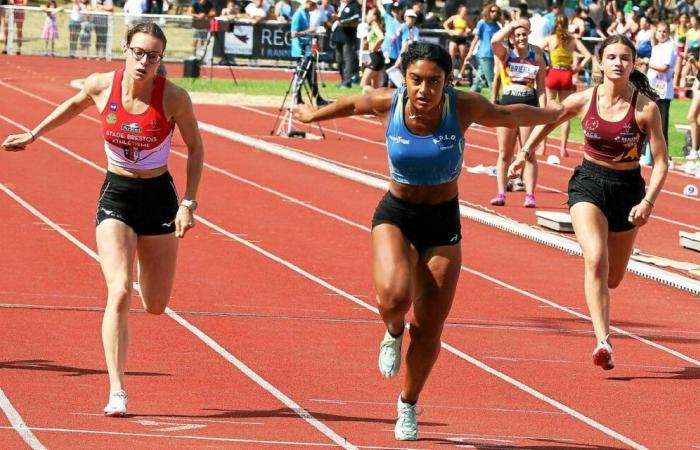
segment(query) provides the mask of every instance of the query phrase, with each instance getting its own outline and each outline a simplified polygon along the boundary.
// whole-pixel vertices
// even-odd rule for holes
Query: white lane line
[[[369,139],[350,133],[338,132],[340,135],[354,139],[384,147],[386,142]],[[681,193],[678,193],[664,189],[661,192],[691,201],[700,202],[700,198],[686,196]],[[236,107],[263,115],[276,117],[276,114],[268,113],[268,112],[251,107],[236,105]],[[566,166],[549,164],[544,160],[537,160],[541,164],[546,164],[549,166],[570,172],[573,172],[574,169]],[[498,153],[497,149],[467,142],[466,142],[465,146],[470,146],[476,148]],[[555,188],[547,187],[538,183],[537,187],[545,188],[549,190],[556,190]],[[684,175],[686,174],[678,173],[680,175]]]
[[[274,145],[274,153],[291,160],[315,167],[364,184],[381,189],[386,190],[388,184],[383,180],[377,180],[365,174],[350,172],[329,162],[317,160],[291,150],[272,144],[264,143],[270,145]],[[592,318],[569,307],[562,306],[552,301],[536,295],[483,273],[462,265],[462,270],[466,271],[509,290],[514,291],[552,307],[590,322]],[[685,361],[700,366],[700,361],[638,335],[612,325],[612,330],[668,353]],[[368,227],[353,222],[340,216],[312,206],[307,203],[281,193],[270,188],[265,188],[265,191],[282,197],[289,201],[323,214],[369,232]],[[105,169],[47,138],[41,137],[41,140],[63,152],[104,173]],[[215,168],[218,172],[247,183],[254,186],[263,188],[261,185],[229,173],[223,169]],[[215,126],[211,132],[238,135],[237,133],[226,130],[222,131]],[[24,128],[24,126],[0,115],[3,119],[12,123],[17,127]],[[257,143],[257,139],[247,138],[252,143]],[[353,296],[349,299],[353,301],[358,296]],[[213,126],[203,124],[205,128]],[[227,236],[231,233],[221,233]],[[238,236],[233,240],[239,240]],[[375,307],[374,312],[378,313]]]
[[[197,441],[224,442],[237,443],[260,444],[287,446],[329,447],[337,448],[337,445],[326,443],[321,443],[294,441],[285,441],[263,440],[247,439],[224,437],[213,437],[167,434],[144,433],[138,433],[107,431],[79,429],[56,428],[46,427],[32,427],[30,430],[46,432],[85,434],[133,437],[142,437],[168,439],[177,439]],[[0,429],[6,429],[10,427],[0,426]]]
[[[331,429],[275,387],[260,376],[198,328],[191,324],[169,308],[166,308],[166,314],[188,330],[209,346],[213,350],[236,367],[247,376],[293,411],[308,423],[332,441],[346,449],[356,449],[356,447]],[[99,257],[95,252],[43,214],[4,185],[0,183],[0,189],[22,206],[53,229],[94,259],[99,263]]]
[[[482,407],[454,406],[433,404],[425,404],[421,403],[420,408],[468,411],[490,411],[510,413],[531,414],[565,416],[564,412],[553,410],[547,411],[541,410],[506,408],[491,407],[493,408]],[[364,401],[354,400],[332,399],[325,399],[311,398],[309,401],[328,404],[346,405],[344,404],[381,406],[383,408],[387,406],[396,406],[395,402]]]
[[[555,400],[517,380],[491,367],[471,356],[442,341],[441,342],[442,348],[472,364],[544,402],[568,414],[595,429],[636,449],[646,449],[646,447],[569,407]],[[328,289],[377,314],[377,308],[372,306],[310,273],[292,263],[277,256],[260,247],[245,240],[206,219],[198,216],[199,221],[247,247],[283,265],[291,270]]]
[[[162,416],[153,416],[149,415],[147,419],[161,419],[170,421],[191,422],[213,423],[220,424],[250,425],[266,425],[262,422],[240,421],[225,420],[209,419],[202,419],[185,417],[185,418],[178,417]],[[83,416],[92,416],[102,418],[104,418],[104,414],[93,413],[89,413],[73,412],[72,415]],[[137,416],[140,417],[145,417],[143,416]]]
[[[46,447],[39,441],[26,424],[18,412],[11,403],[1,388],[0,389],[0,407],[8,419],[12,427],[1,427],[3,428],[15,430],[29,447],[34,450],[46,450]]]
[[[569,414],[596,429],[637,449],[641,449],[645,447],[590,418],[549,397],[513,378],[504,374],[442,341],[442,347],[457,356],[511,384],[533,396]],[[260,247],[233,234],[202,217],[198,216],[199,221],[222,234],[256,251],[300,274],[343,297],[377,314],[377,308],[372,306],[344,291],[307,272],[295,265],[265,250]],[[511,286],[494,278],[482,275],[504,287],[511,288],[528,296],[533,296],[526,291]],[[577,315],[587,317],[547,300],[541,298],[545,303],[557,308],[571,311]],[[663,349],[665,347],[643,339],[655,347]],[[473,273],[480,273],[461,266],[466,270]],[[88,161],[91,166],[98,167],[102,172],[103,169]],[[1,189],[9,193],[6,187],[0,185]],[[51,144],[50,139],[40,138]],[[342,442],[342,438],[336,435],[339,440],[334,442]],[[322,162],[315,162],[315,164],[326,165]],[[375,183],[383,183],[378,179]],[[185,320],[177,316],[181,321]],[[326,426],[319,422],[322,427]],[[13,198],[17,196],[12,193]],[[168,315],[173,311],[169,310]],[[667,349],[671,352],[677,352]],[[78,159],[83,160],[80,156]]]

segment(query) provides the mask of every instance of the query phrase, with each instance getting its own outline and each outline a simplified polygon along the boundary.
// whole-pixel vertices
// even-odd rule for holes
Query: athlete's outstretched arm
[[[544,109],[520,104],[503,106],[493,104],[479,94],[467,92],[458,93],[459,116],[464,128],[468,127],[472,122],[491,127],[504,127],[513,128],[527,126],[531,126],[558,121],[564,114],[564,108],[556,102],[550,102]]]
[[[172,113],[172,117],[188,150],[186,188],[183,199],[196,200],[197,193],[203,168],[204,158],[204,148],[190,97],[185,90],[168,82],[165,94],[167,103],[166,110]],[[195,225],[193,211],[181,205],[176,216],[175,223],[177,237],[183,237],[187,230]]]
[[[361,114],[373,114],[379,117],[383,121],[391,106],[392,97],[395,90],[386,88],[380,88],[374,90],[367,94],[360,94],[343,97],[332,103],[317,110],[307,105],[300,105],[297,110],[296,116],[302,122],[306,123],[315,122]]]
[[[17,151],[24,150],[26,146],[34,142],[37,138],[51,130],[56,128],[68,122],[89,107],[94,104],[93,96],[98,95],[104,88],[102,80],[103,77],[99,74],[92,74],[87,78],[81,91],[58,106],[38,125],[33,129],[26,133],[18,134],[9,136],[3,141],[2,146],[9,151]]]
[[[522,145],[522,149],[535,149],[547,135],[561,124],[577,116],[582,117],[586,110],[591,96],[591,89],[573,94],[566,98],[561,104],[563,108],[563,112],[557,120],[549,123],[538,125],[530,135],[526,142]],[[508,178],[515,177],[523,167],[529,153],[521,151],[510,166],[508,172]]]

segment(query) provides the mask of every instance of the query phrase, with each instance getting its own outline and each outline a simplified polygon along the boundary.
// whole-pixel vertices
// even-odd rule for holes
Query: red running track
[[[202,222],[182,244],[172,308],[354,445],[435,448],[460,443],[477,447],[626,448],[624,443],[495,377],[453,353],[444,350],[422,399],[421,442],[398,446],[391,437],[393,403],[401,383],[380,379],[375,368],[376,347],[382,331],[376,316],[360,304],[372,304],[367,223],[381,192],[204,134],[209,165],[201,190],[202,217],[221,227],[217,232]],[[95,415],[103,405],[106,387],[98,330],[104,291],[96,262],[3,194],[0,201],[8,213],[0,243],[11,261],[0,278],[3,288],[3,336],[21,344],[4,351],[2,390],[47,448],[101,448],[118,444],[142,448],[267,448],[332,444],[328,438],[297,416],[179,325],[165,317],[150,317],[134,311],[129,384],[132,418],[114,421]],[[444,340],[459,350],[649,448],[688,448],[700,443],[697,427],[698,366],[635,339],[616,338],[618,368],[609,373],[596,370],[589,361],[592,340],[589,323],[570,313],[583,310],[580,260],[471,222],[464,222],[464,269]],[[93,249],[92,213],[102,173],[40,141],[24,154],[4,154],[0,182]],[[614,324],[690,358],[698,359],[697,298],[629,275],[615,295]],[[99,165],[103,163],[97,126],[80,117],[71,125],[47,137]],[[24,108],[1,114],[25,125],[33,124],[51,106],[3,87],[2,95]],[[238,236],[319,278],[317,283],[234,239]],[[174,155],[170,167],[181,187],[184,180],[184,160]],[[65,87],[41,94],[55,102],[71,94]],[[16,433],[3,428],[7,441],[22,448]],[[6,134],[16,129],[0,119],[0,132]],[[329,211],[357,225],[323,214]],[[548,306],[532,296],[554,302]]]

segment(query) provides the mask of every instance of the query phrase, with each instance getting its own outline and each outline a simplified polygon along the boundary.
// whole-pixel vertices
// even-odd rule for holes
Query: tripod
[[[311,51],[299,61],[295,69],[294,74],[285,95],[277,115],[275,123],[270,133],[271,135],[275,133],[275,129],[277,135],[284,135],[290,137],[306,137],[306,132],[299,130],[293,130],[292,125],[294,108],[297,104],[298,99],[301,99],[303,88],[310,103],[313,104],[310,87],[307,78],[310,73],[313,78],[315,75],[317,62],[314,58],[318,58],[318,52]],[[317,123],[321,135],[325,140],[325,134],[321,125]],[[283,111],[285,111],[284,117],[280,120]],[[318,98],[317,85],[316,87],[316,98]]]
[[[206,40],[201,51],[202,53],[200,57],[200,66],[203,65],[205,59],[209,51],[209,47],[213,39],[213,44],[218,45],[217,50],[221,51],[222,58],[225,62],[229,70],[231,77],[236,85],[238,85],[235,75],[232,68],[234,62],[230,60],[226,54],[221,41],[215,37],[215,33],[219,31],[219,23],[216,19],[212,19],[210,22]],[[212,48],[212,53],[209,59],[209,65],[210,83],[213,78],[213,45]]]

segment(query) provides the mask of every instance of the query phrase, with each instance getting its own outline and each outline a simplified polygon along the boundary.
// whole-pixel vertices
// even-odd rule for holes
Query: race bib
[[[656,79],[654,84],[654,88],[660,96],[661,98],[665,98],[667,91],[667,86],[668,84],[666,80],[662,80]]]

